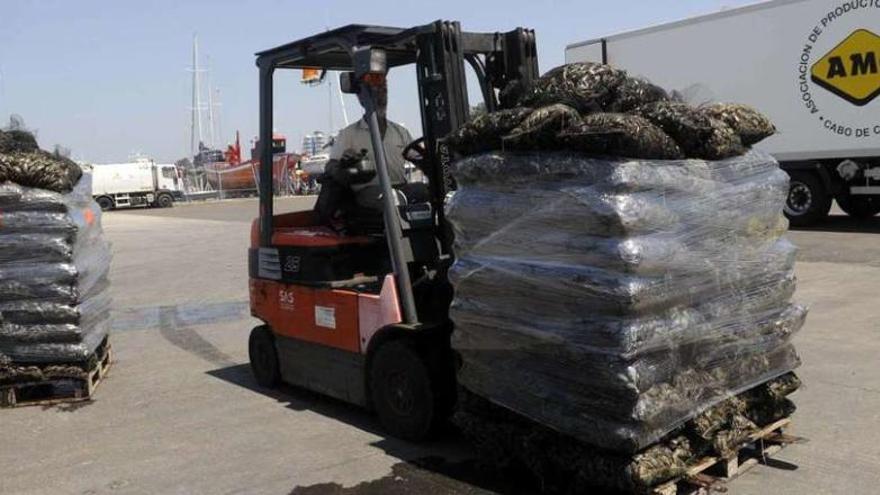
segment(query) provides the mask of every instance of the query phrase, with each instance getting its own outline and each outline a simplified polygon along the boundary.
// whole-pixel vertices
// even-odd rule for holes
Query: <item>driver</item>
[[[410,133],[402,126],[387,119],[387,83],[374,89],[377,119],[384,146],[389,176],[392,186],[398,186],[406,183],[404,149],[412,140]],[[330,153],[330,159],[325,167],[325,172],[328,173],[341,162],[358,159],[361,150],[367,150],[366,156],[375,166],[376,162],[367,121],[363,118],[341,130],[336,138]],[[358,207],[379,210],[383,210],[382,193],[378,175],[364,184],[352,184],[351,186]]]

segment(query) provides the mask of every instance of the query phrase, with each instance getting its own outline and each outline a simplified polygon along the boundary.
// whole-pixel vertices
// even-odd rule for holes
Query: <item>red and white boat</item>
[[[259,181],[261,164],[258,155],[259,142],[257,140],[251,150],[251,156],[250,160],[242,162],[239,136],[236,132],[236,140],[234,144],[227,147],[226,151],[222,153],[223,160],[218,160],[220,153],[205,153],[202,165],[205,171],[205,177],[213,189],[222,192],[256,192]],[[276,192],[292,190],[296,179],[296,169],[301,157],[295,153],[287,153],[286,148],[286,137],[276,133],[273,137],[272,145],[273,151],[273,174]]]

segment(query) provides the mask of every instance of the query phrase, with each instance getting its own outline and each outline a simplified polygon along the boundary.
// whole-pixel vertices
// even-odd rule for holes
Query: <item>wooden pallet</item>
[[[766,463],[767,458],[777,453],[787,444],[802,442],[803,439],[785,434],[783,430],[790,426],[791,418],[784,418],[773,423],[752,434],[747,442],[740,447],[735,454],[729,457],[705,457],[694,463],[684,476],[660,485],[652,490],[652,495],[698,495],[713,492],[726,492],[725,483],[757,465]]]
[[[108,372],[112,362],[112,349],[108,343],[103,348],[96,366],[83,378],[64,378],[0,385],[0,406],[5,408],[56,404],[86,401],[91,400],[97,386],[101,383]]]

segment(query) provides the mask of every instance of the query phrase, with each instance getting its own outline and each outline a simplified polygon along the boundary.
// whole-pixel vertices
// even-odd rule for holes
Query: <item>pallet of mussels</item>
[[[643,495],[692,495],[725,490],[724,484],[757,464],[763,464],[786,445],[805,440],[785,433],[791,424],[795,406],[787,397],[800,387],[800,381],[794,373],[788,373],[725,400],[699,414],[653,444],[631,455],[596,447],[542,425],[465,390],[461,390],[459,407],[454,420],[489,465],[513,472],[530,473],[545,493],[592,493],[599,489]]]
[[[38,405],[49,405],[68,402],[77,402],[91,400],[96,389],[106,376],[113,361],[112,349],[106,336],[93,354],[86,360],[74,363],[30,365],[0,364],[0,406],[5,408]]]
[[[108,340],[111,302],[108,277],[111,254],[110,245],[104,238],[101,223],[101,210],[92,199],[90,174],[84,173],[74,162],[38,149],[34,136],[22,131],[0,133],[0,208],[2,215],[0,226],[0,405],[6,406],[89,399],[105,374],[112,359]]]
[[[724,484],[760,464],[768,464],[768,459],[790,443],[803,443],[805,439],[784,433],[791,425],[791,417],[786,417],[761,428],[748,436],[744,443],[725,456],[717,455],[708,455],[690,462],[684,474],[651,489],[651,495],[700,495],[709,493],[726,491]]]

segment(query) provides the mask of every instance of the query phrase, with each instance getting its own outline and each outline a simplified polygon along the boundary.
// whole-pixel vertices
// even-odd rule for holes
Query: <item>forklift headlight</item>
[[[371,47],[367,47],[356,50],[353,54],[352,58],[355,75],[360,78],[366,78],[367,75],[376,74],[380,74],[384,76],[387,72],[387,54],[384,49]]]

